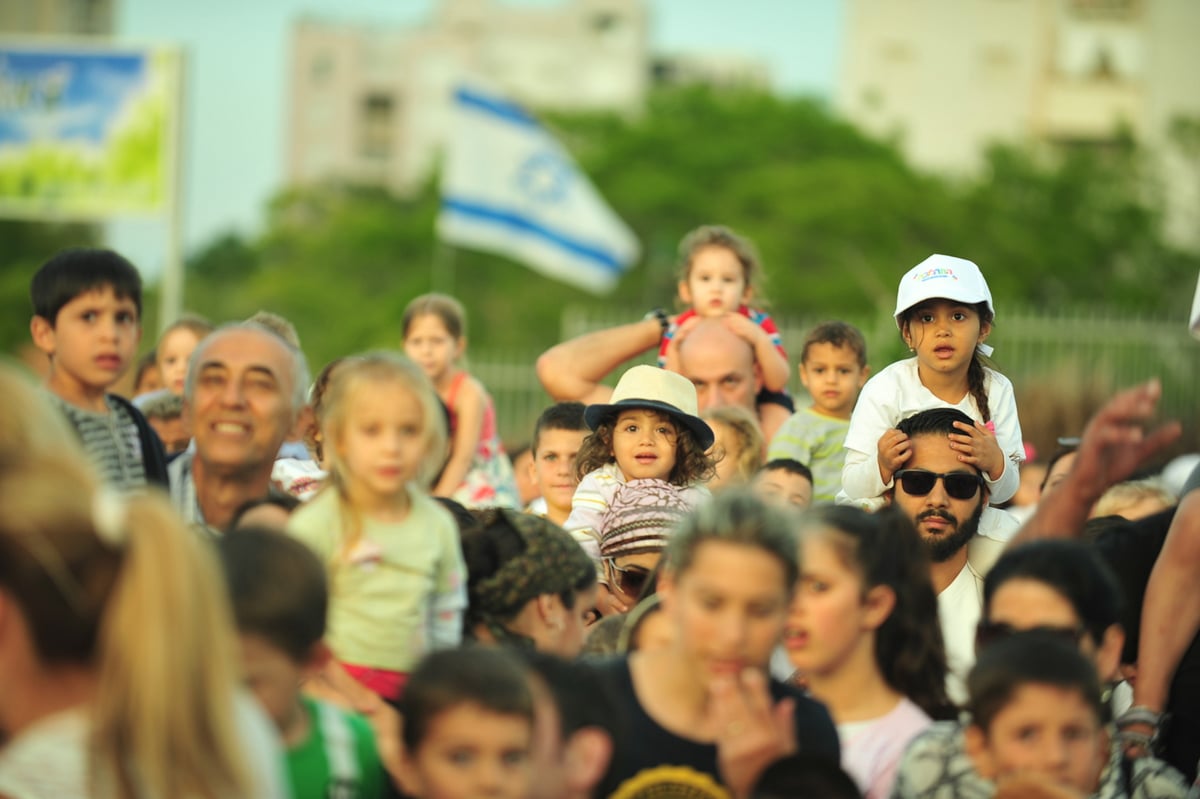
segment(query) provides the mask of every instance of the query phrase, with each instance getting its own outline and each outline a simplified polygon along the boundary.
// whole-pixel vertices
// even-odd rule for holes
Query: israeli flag
[[[437,221],[438,236],[447,243],[506,255],[548,276],[593,292],[609,291],[640,254],[639,243],[624,222],[614,213],[560,144],[532,116],[516,104],[474,88],[461,87],[455,90],[451,126],[443,169],[441,209]]]

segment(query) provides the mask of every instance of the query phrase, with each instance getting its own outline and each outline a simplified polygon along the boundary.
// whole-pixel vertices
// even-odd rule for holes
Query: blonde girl
[[[934,254],[907,272],[900,282],[894,317],[903,339],[914,357],[890,365],[866,382],[852,414],[845,443],[846,455],[839,501],[875,506],[911,455],[909,438],[895,428],[900,421],[921,411],[942,407],[959,409],[975,420],[975,424],[956,423],[959,432],[948,437],[961,462],[977,467],[988,482],[990,502],[997,505],[1012,498],[1020,484],[1018,467],[1025,454],[1012,383],[986,361],[992,350],[985,342],[991,332],[995,314],[989,286],[975,263],[960,258]]]
[[[709,482],[709,488],[714,491],[722,490],[735,486],[748,484],[764,463],[764,438],[757,420],[751,412],[740,406],[722,406],[706,410],[702,416],[712,428],[715,436],[712,454],[716,462],[716,476]]]
[[[484,386],[459,365],[467,344],[465,311],[456,299],[442,294],[425,294],[414,299],[405,310],[402,321],[404,351],[428,376],[449,413],[450,443],[449,456],[433,488],[433,495],[449,497],[470,508],[491,507],[520,508],[519,496],[511,464],[499,438],[493,403]]]
[[[842,749],[842,765],[869,799],[888,797],[906,744],[938,718],[951,718],[954,710],[945,692],[946,663],[927,557],[914,528],[899,512],[887,509],[873,515],[852,507],[826,505],[807,512],[801,526],[801,578],[784,634],[784,645],[797,676],[828,709],[838,726]]]
[[[360,689],[346,686],[343,671],[380,698],[395,701],[401,696],[407,673],[427,650],[457,645],[461,636],[461,615],[466,606],[466,573],[454,521],[446,511],[423,491],[442,461],[446,439],[444,416],[428,380],[419,367],[399,355],[382,352],[344,359],[331,373],[325,395],[321,424],[324,453],[330,472],[326,487],[291,516],[287,529],[314,549],[328,566],[330,581],[328,640],[338,665],[328,669],[329,678],[362,710],[372,710],[371,699],[364,703]]]
[[[0,674],[0,726],[8,739],[0,753],[0,795],[28,797],[245,797],[282,795],[277,749],[264,717],[238,689],[232,623],[219,575],[205,545],[185,529],[164,498],[152,493],[123,498],[102,489],[62,418],[48,411],[36,390],[5,364],[0,369],[0,508]]]
[[[183,394],[190,356],[200,342],[215,329],[213,324],[203,317],[193,314],[184,314],[163,331],[155,351],[155,356],[162,386],[178,396]]]

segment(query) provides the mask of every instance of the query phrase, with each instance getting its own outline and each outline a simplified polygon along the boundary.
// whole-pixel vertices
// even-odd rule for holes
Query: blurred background
[[[755,241],[766,269],[766,297],[794,361],[806,328],[824,319],[843,318],[864,329],[876,371],[903,354],[892,316],[899,276],[934,251],[978,262],[996,298],[995,363],[1015,383],[1025,436],[1046,454],[1059,436],[1077,436],[1091,410],[1115,389],[1157,375],[1165,383],[1164,411],[1186,425],[1178,451],[1199,450],[1200,345],[1188,335],[1188,313],[1200,268],[1200,4],[1191,0],[291,0],[0,0],[0,39],[26,47],[109,42],[150,51],[175,77],[146,80],[156,101],[144,115],[175,121],[122,140],[130,170],[154,179],[149,213],[15,213],[0,221],[0,350],[28,357],[29,278],[42,261],[64,245],[105,244],[126,253],[148,279],[143,350],[152,348],[164,319],[160,298],[173,258],[182,262],[181,307],[219,322],[270,309],[294,322],[314,371],[333,357],[367,348],[399,346],[399,314],[413,296],[434,289],[457,295],[469,311],[469,367],[493,392],[505,441],[525,440],[546,399],[532,372],[537,354],[566,337],[674,305],[679,238],[701,223],[726,224]],[[537,115],[641,241],[642,256],[609,295],[591,295],[499,256],[439,244],[435,235],[441,150],[450,122],[450,90],[462,75],[478,75]],[[0,193],[6,184],[4,115],[23,103],[16,60],[0,61]],[[34,185],[51,166],[45,158],[10,185]]]

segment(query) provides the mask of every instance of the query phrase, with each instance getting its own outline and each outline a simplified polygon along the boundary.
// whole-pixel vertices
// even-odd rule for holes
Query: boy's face
[[[255,634],[243,633],[239,637],[245,683],[275,724],[285,740],[289,732],[295,729],[302,711],[299,699],[301,682],[310,674],[305,665],[296,662],[282,650],[264,638]]]
[[[187,448],[190,438],[190,433],[181,415],[166,419],[159,417],[148,417],[147,421],[159,436],[168,455],[180,452]]]
[[[550,510],[569,513],[578,481],[575,475],[575,462],[577,454],[588,434],[587,430],[545,429],[540,432],[533,456],[531,467],[533,478],[541,495],[545,499]]]
[[[678,287],[681,299],[688,304],[702,317],[718,316],[724,313],[736,311],[739,306],[749,301],[751,293],[746,284],[744,268],[734,252],[723,246],[706,246],[694,255],[687,277]]]
[[[1008,704],[995,716],[987,732],[974,725],[968,728],[967,747],[980,775],[994,781],[1019,774],[1031,774],[1044,777],[1059,785],[1090,794],[1095,791],[1102,768],[1107,761],[1108,742],[1094,710],[1078,689],[1032,683],[1019,686]]]
[[[799,372],[802,383],[812,396],[814,409],[827,416],[844,419],[849,419],[860,391],[867,379],[869,368],[859,364],[858,357],[849,346],[836,346],[827,342],[818,342],[809,345],[805,359],[799,366]]]
[[[752,487],[755,494],[766,501],[785,507],[807,508],[811,503],[813,492],[813,485],[805,476],[782,469],[773,469],[760,471],[753,481]]]
[[[35,316],[30,326],[35,345],[53,360],[51,383],[53,389],[69,401],[102,393],[121,377],[132,362],[141,337],[137,308],[132,298],[118,298],[110,285],[81,293],[63,306],[54,321]]]
[[[414,752],[404,752],[404,789],[418,799],[476,799],[481,796],[499,799],[524,799],[529,793],[532,775],[530,761],[532,742],[532,724],[529,719],[516,715],[498,713],[473,703],[452,706],[432,719],[425,736]]]

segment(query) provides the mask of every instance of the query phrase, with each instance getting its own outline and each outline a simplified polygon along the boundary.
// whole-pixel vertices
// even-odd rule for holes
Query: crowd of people
[[[52,255],[31,278],[32,341],[47,359],[44,386],[0,364],[0,798],[217,797],[607,798],[680,797],[1087,797],[1145,799],[1200,796],[1200,491],[1200,468],[1174,483],[1156,472],[1181,425],[1157,420],[1157,381],[1118,392],[1045,465],[1027,461],[1013,385],[989,358],[996,307],[981,269],[967,259],[935,254],[900,277],[894,321],[912,356],[872,372],[862,332],[838,320],[808,330],[794,365],[761,301],[762,270],[751,243],[725,227],[703,226],[680,244],[678,314],[655,308],[641,320],[553,345],[537,361],[537,375],[550,398],[521,459],[508,458],[487,388],[464,368],[467,316],[455,298],[432,293],[412,299],[397,325],[395,350],[345,354],[311,377],[296,328],[272,312],[218,325],[189,314],[172,323],[140,361],[142,281],[135,267],[114,251],[76,248]],[[792,367],[809,396],[800,408],[787,390]],[[112,390],[136,365],[133,397]],[[647,352],[658,362],[626,367]]]

